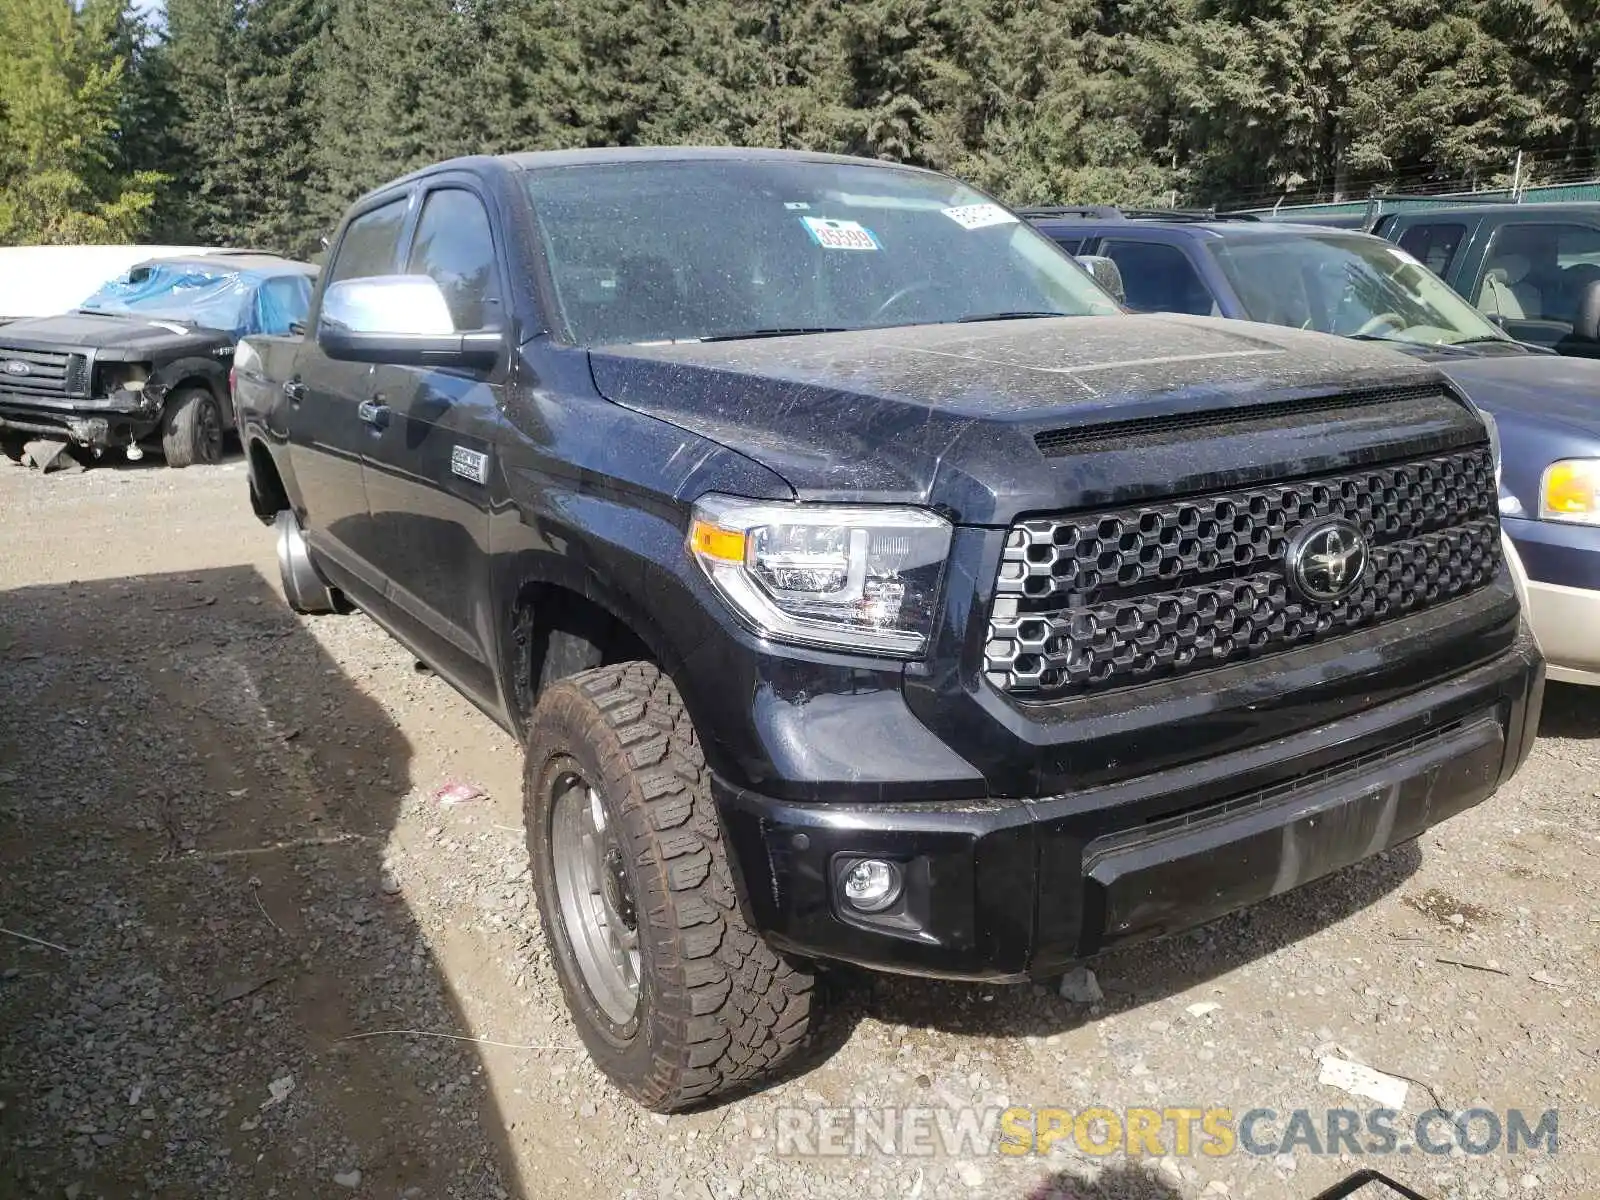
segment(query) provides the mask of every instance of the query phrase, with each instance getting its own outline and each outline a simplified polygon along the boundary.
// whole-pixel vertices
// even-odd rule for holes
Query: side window
[[[444,293],[457,329],[464,331],[498,328],[501,324],[501,298],[490,223],[483,205],[475,194],[457,187],[432,191],[425,201],[410,256],[408,274],[426,274],[437,282]]]
[[[1052,235],[1052,239],[1067,253],[1075,256],[1081,253],[1082,247],[1087,239],[1079,237],[1065,237]]]
[[[305,323],[308,313],[311,284],[309,276],[293,275],[270,279],[261,284],[256,296],[253,331],[270,335],[283,335],[289,333],[291,325]]]
[[[1458,223],[1425,223],[1411,226],[1402,232],[1398,240],[1400,247],[1419,260],[1437,275],[1445,276],[1466,234],[1466,226]]]
[[[1115,239],[1107,239],[1099,252],[1115,261],[1122,275],[1129,307],[1140,312],[1172,312],[1196,315],[1211,315],[1217,311],[1213,297],[1188,258],[1180,248],[1169,244]]]
[[[407,200],[401,198],[360,215],[349,224],[340,243],[329,274],[329,283],[350,279],[395,274],[400,238],[405,223]]]
[[[1600,279],[1600,230],[1585,225],[1552,222],[1536,224],[1510,223],[1497,230],[1488,251],[1477,307],[1506,321],[1528,320],[1555,324],[1550,333],[1557,337],[1570,330],[1589,284]]]

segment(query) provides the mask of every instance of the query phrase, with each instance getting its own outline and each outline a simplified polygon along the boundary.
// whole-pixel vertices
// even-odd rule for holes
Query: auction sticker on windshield
[[[872,251],[880,248],[873,234],[856,221],[809,216],[802,216],[801,220],[814,241],[824,248],[839,250]]]
[[[1004,224],[1016,223],[1018,218],[997,204],[988,203],[969,205],[942,209],[943,214],[964,228],[969,230]]]

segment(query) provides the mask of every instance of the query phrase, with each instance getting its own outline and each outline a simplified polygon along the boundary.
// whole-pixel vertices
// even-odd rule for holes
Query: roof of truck
[[[683,146],[655,146],[651,147],[607,147],[518,152],[495,156],[465,156],[429,165],[382,184],[366,193],[356,201],[357,207],[370,198],[431,176],[456,171],[482,174],[487,169],[524,171],[581,166],[609,165],[636,162],[695,161],[763,161],[782,160],[840,165],[872,166],[935,174],[922,167],[867,158],[810,151],[751,147]]]
[[[779,159],[847,165],[865,165],[923,170],[902,164],[867,158],[812,151],[754,147],[702,146],[654,146],[650,147],[616,147],[520,152],[500,156],[500,160],[518,169],[525,169],[649,161],[702,160],[741,160],[746,161]]]
[[[245,251],[224,254],[156,256],[134,264],[134,268],[162,263],[179,263],[229,271],[245,272],[250,271],[260,272],[283,268],[286,273],[316,274],[317,269],[314,265],[267,253]]]
[[[1097,235],[1111,236],[1119,230],[1132,234],[1137,230],[1154,228],[1214,238],[1239,239],[1270,239],[1274,237],[1347,235],[1360,234],[1359,230],[1337,228],[1324,225],[1269,221],[1167,219],[1156,217],[1108,217],[1104,218],[1048,215],[1029,217],[1030,223],[1051,235],[1069,234],[1075,230],[1093,230]]]
[[[1398,219],[1435,221],[1440,218],[1465,218],[1478,219],[1487,217],[1500,221],[1524,217],[1535,220],[1564,215],[1581,215],[1592,217],[1600,212],[1600,201],[1564,201],[1560,202],[1516,203],[1485,202],[1437,207],[1399,207],[1382,210],[1382,220]]]

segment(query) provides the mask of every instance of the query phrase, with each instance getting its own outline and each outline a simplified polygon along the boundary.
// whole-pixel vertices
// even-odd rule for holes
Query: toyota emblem
[[[1367,565],[1368,549],[1366,539],[1352,522],[1338,518],[1313,523],[1302,530],[1290,541],[1285,554],[1287,572],[1294,587],[1305,598],[1319,604],[1334,603],[1347,597],[1359,586]]]

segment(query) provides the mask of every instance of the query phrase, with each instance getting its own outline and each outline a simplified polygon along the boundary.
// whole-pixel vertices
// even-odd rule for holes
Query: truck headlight
[[[911,507],[820,505],[752,501],[710,494],[694,505],[687,546],[732,610],[758,632],[780,641],[911,657],[923,652],[931,632],[940,581],[951,538],[951,524],[930,511]]]
[[[1540,486],[1539,517],[1544,520],[1585,524],[1600,524],[1600,459],[1570,459],[1556,461],[1548,466],[1543,473]]]
[[[95,372],[95,396],[109,396],[119,390],[125,390],[136,393],[143,391],[152,372],[150,363],[138,363],[110,362],[97,364]]]

